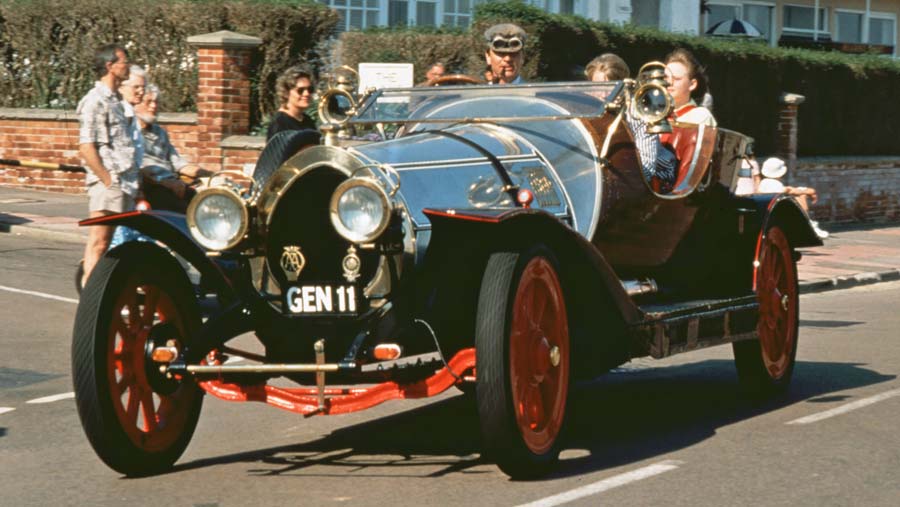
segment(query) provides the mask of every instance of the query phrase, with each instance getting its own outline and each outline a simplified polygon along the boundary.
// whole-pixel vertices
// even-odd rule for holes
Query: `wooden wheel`
[[[486,269],[479,301],[476,341],[477,400],[485,450],[504,472],[514,478],[533,478],[544,474],[556,464],[560,449],[560,440],[565,420],[570,371],[570,343],[565,298],[554,257],[546,248],[540,248],[526,254],[501,253],[491,256]]]
[[[72,357],[76,402],[83,427],[98,456],[113,469],[127,475],[144,475],[162,472],[169,468],[185,449],[195,429],[202,401],[202,393],[193,382],[166,378],[149,356],[154,347],[168,345],[183,346],[199,328],[200,317],[190,284],[177,261],[168,253],[153,244],[136,242],[126,244],[105,255],[98,263],[82,294],[76,317]]]
[[[796,264],[788,240],[780,227],[774,226],[766,231],[760,247],[757,275],[757,297],[759,305],[758,339],[735,343],[733,348],[740,379],[753,395],[766,395],[782,391],[788,387],[795,363],[798,338],[799,312],[798,282]]]

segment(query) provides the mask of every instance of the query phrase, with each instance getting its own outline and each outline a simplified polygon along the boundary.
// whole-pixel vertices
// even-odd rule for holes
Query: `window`
[[[639,2],[632,2],[632,19],[635,25],[646,26],[658,28],[660,24],[660,0],[643,0]]]
[[[574,0],[559,0],[559,13],[564,14],[574,14]]]
[[[427,25],[432,26],[437,24],[437,4],[438,0],[389,0],[388,7],[388,23],[390,26],[411,25]]]
[[[838,11],[836,14],[836,26],[835,39],[840,42],[859,43],[863,42],[862,26],[863,24],[863,13]]]
[[[851,43],[867,43],[863,29],[865,13],[860,11],[841,11],[836,11],[836,28],[835,35],[837,41]],[[893,46],[896,44],[895,35],[896,18],[892,14],[885,13],[871,12],[869,18],[868,43],[872,44]]]
[[[774,23],[774,16],[775,10],[773,6],[754,4],[744,4],[742,19],[754,25],[763,35],[763,36],[773,44],[775,43],[773,27]]]
[[[428,25],[429,26],[433,26],[437,24],[437,6],[436,4],[437,0],[416,0],[416,17],[415,24],[422,26]]]
[[[389,26],[407,25],[409,17],[408,10],[409,5],[408,0],[389,0],[388,21]]]
[[[896,22],[896,18],[885,15],[884,17],[880,16],[876,17],[874,14],[870,16],[869,25],[869,44],[879,44],[892,46],[896,46]]]
[[[451,26],[466,27],[470,24],[475,7],[487,0],[443,0],[443,24]]]
[[[815,21],[813,13],[814,7],[785,5],[783,12],[783,31],[806,35],[816,33],[828,35],[827,17],[825,8],[820,8],[818,15],[818,32],[815,32]]]
[[[361,29],[378,25],[379,9],[379,0],[319,0],[319,2],[328,5],[340,14],[340,21],[338,22],[337,31],[341,32],[353,29]]]

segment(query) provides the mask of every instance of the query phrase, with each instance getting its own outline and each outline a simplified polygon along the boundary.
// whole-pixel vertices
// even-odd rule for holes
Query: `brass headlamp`
[[[648,124],[647,132],[655,134],[672,132],[672,128],[667,119],[674,109],[674,102],[667,90],[668,84],[665,77],[665,66],[662,62],[654,61],[643,65],[637,74],[637,82],[638,88],[632,99],[632,110],[635,115]]]
[[[357,104],[356,89],[358,81],[358,74],[350,67],[342,66],[329,75],[326,81],[328,89],[319,97],[318,114],[323,123],[322,130],[325,134],[325,144],[330,145],[337,144],[337,139],[347,137],[352,134],[346,124],[356,111]]]

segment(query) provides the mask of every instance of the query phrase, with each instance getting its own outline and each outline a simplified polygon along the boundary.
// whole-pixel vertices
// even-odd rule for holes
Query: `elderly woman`
[[[669,84],[668,89],[674,101],[674,116],[677,121],[688,123],[716,126],[716,122],[711,112],[706,108],[698,105],[697,100],[701,100],[707,90],[707,80],[704,69],[692,53],[684,49],[677,49],[666,57],[666,77]]]
[[[294,66],[287,69],[279,78],[276,85],[279,99],[281,104],[270,124],[267,131],[267,140],[271,139],[277,132],[293,130],[316,129],[315,122],[303,113],[311,104],[314,88],[311,74],[301,66]]]
[[[181,157],[172,143],[168,133],[158,122],[158,109],[161,92],[156,85],[150,84],[146,88],[142,101],[134,107],[144,147],[144,152],[140,168],[144,181],[144,192],[153,209],[162,209],[184,213],[189,202],[196,192],[183,181],[182,177],[194,180],[203,176],[210,176],[212,172],[205,170]]]

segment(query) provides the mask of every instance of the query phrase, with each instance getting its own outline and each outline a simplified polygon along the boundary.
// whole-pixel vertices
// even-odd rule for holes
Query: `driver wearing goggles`
[[[485,58],[487,64],[491,70],[493,78],[492,84],[519,84],[524,82],[520,75],[524,58],[523,51],[527,36],[524,30],[515,24],[506,23],[492,26],[485,31],[484,35],[486,43]]]

